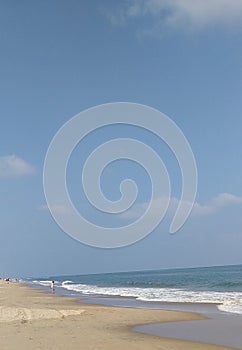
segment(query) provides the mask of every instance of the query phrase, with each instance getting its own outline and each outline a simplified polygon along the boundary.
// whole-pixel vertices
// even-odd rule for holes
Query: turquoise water
[[[38,278],[32,279],[32,283],[39,285],[48,286],[51,280],[55,280],[56,286],[64,290],[72,291],[79,294],[90,295],[120,296],[127,297],[133,297],[139,300],[156,302],[157,301],[168,302],[217,303],[219,308],[224,311],[236,313],[242,313],[242,265],[225,266],[200,268],[172,269],[145,271],[100,274],[84,275],[62,276],[49,276],[45,278]]]

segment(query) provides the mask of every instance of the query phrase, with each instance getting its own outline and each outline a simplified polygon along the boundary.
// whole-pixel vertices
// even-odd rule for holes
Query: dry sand
[[[188,320],[203,319],[199,315],[190,313],[156,310],[133,309],[81,304],[78,300],[50,294],[21,284],[1,281],[0,286],[0,350],[35,350],[39,349],[52,350],[121,350],[148,350],[152,349],[177,350],[207,350],[232,349],[232,348],[162,338],[132,332],[131,327],[140,324]]]

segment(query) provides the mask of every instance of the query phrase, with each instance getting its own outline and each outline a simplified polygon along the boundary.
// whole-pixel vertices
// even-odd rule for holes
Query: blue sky
[[[194,2],[187,0],[107,1],[27,1],[2,2],[0,14],[1,79],[0,88],[1,137],[0,142],[0,207],[1,211],[0,232],[1,255],[0,260],[0,276],[30,276],[136,270],[170,267],[199,266],[242,263],[241,255],[242,237],[242,143],[241,139],[242,121],[242,0],[206,0]],[[55,134],[62,125],[79,112],[96,105],[117,101],[124,101],[145,104],[164,112],[177,123],[189,141],[196,159],[198,170],[198,189],[194,212],[180,231],[175,235],[169,235],[168,231],[171,218],[168,214],[157,229],[144,239],[128,247],[108,250],[89,247],[73,240],[58,227],[47,210],[42,183],[43,165],[48,146]],[[129,162],[116,162],[104,171],[102,183],[103,189],[110,199],[117,199],[119,182],[128,175],[136,180],[139,187],[139,196],[135,206],[126,217],[119,218],[116,223],[94,211],[88,203],[84,203],[80,180],[81,166],[86,154],[103,141],[118,137],[133,137],[147,143],[159,153],[167,167],[172,185],[172,204],[176,205],[181,189],[181,176],[175,158],[166,146],[150,135],[135,128],[122,126],[122,128],[110,127],[92,134],[83,144],[78,146],[70,161],[69,190],[77,207],[91,220],[105,224],[117,225],[125,219],[130,220],[142,211],[149,197],[150,189],[146,174]]]

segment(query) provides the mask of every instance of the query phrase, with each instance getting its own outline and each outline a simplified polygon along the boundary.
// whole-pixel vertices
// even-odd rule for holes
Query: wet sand
[[[227,346],[232,346],[238,349],[242,349],[242,316],[224,315],[220,316],[212,319],[181,322],[163,323],[152,325],[136,326],[134,330],[145,334],[149,334],[156,335],[162,337],[172,337],[176,339],[183,339],[200,342],[220,345]]]

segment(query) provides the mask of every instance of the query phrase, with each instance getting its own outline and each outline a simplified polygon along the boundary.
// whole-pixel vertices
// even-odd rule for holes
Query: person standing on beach
[[[55,290],[55,286],[54,283],[56,282],[52,281],[51,284],[52,295],[53,293],[54,295]]]

